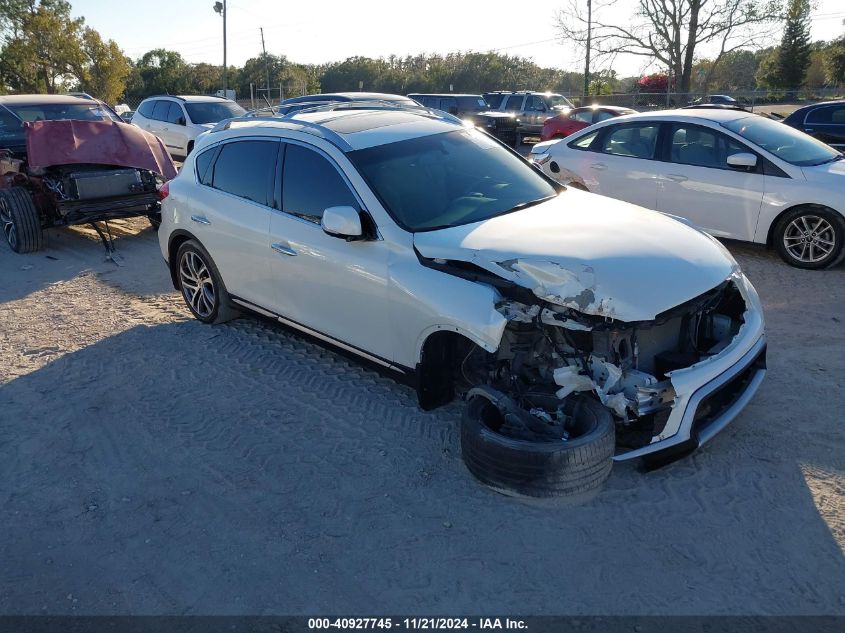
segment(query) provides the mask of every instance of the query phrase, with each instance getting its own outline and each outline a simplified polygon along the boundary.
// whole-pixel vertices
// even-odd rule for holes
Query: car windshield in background
[[[755,115],[723,123],[721,125],[771,153],[781,159],[797,166],[812,166],[830,162],[838,158],[841,154],[827,145],[802,132],[776,121]]]
[[[350,152],[348,156],[381,199],[395,220],[407,230],[414,232],[445,228],[485,220],[554,197],[558,191],[533,168],[486,135],[476,130],[462,130],[417,138]]]
[[[33,104],[31,105],[6,105],[0,108],[0,142],[10,145],[21,145],[25,143],[23,127],[21,122],[30,122],[44,120],[92,120],[96,121],[111,120],[120,121],[105,109],[95,104]]]
[[[220,102],[211,102],[207,103],[186,103],[185,107],[192,123],[196,124],[217,123],[225,119],[241,116],[246,113],[245,109],[234,103]]]

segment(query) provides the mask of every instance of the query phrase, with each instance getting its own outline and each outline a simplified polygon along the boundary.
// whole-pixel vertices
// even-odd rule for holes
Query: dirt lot
[[[101,247],[84,228],[49,232],[49,251],[22,257],[0,246],[0,614],[372,614],[376,613],[587,614],[845,614],[845,390],[845,267],[823,272],[798,271],[756,247],[729,245],[764,297],[770,336],[770,375],[745,414],[704,450],[663,470],[643,475],[633,464],[618,464],[600,496],[578,507],[524,504],[488,491],[471,478],[460,460],[458,434],[460,403],[433,413],[420,412],[410,389],[255,317],[212,328],[189,319],[160,260],[155,235],[141,220],[116,224],[125,267],[104,261]]]

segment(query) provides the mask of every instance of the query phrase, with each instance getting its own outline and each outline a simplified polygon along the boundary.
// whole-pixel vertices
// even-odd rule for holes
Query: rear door
[[[762,157],[758,156],[757,168],[734,168],[727,165],[727,156],[739,153],[755,153],[748,146],[711,128],[687,123],[671,123],[665,138],[664,156],[667,160],[658,164],[661,168],[657,210],[687,218],[700,227],[717,236],[752,241],[754,236],[765,190],[766,179],[763,173]]]
[[[660,130],[660,121],[643,122],[612,125],[597,131],[591,143],[588,137],[582,137],[581,141],[590,143],[582,153],[573,153],[578,163],[573,171],[582,177],[589,191],[615,198],[655,210],[657,203],[658,166],[655,159],[658,138]]]
[[[810,111],[806,117],[803,128],[805,132],[841,151],[845,151],[845,104],[828,106],[816,108]]]
[[[198,156],[195,162],[199,186],[191,201],[187,222],[189,229],[210,253],[230,294],[265,308],[274,301],[275,292],[271,270],[271,255],[269,235],[271,208],[274,200],[273,185],[280,144],[278,140],[256,139],[245,139],[229,142],[207,150]]]
[[[351,206],[362,211],[365,224],[369,217],[360,198],[355,194],[342,170],[333,159],[315,147],[286,141],[279,187],[281,202],[271,220],[272,271],[276,285],[275,312],[298,325],[386,360],[391,360],[393,345],[389,330],[392,307],[387,302],[389,248],[382,239],[350,241],[325,234],[320,223],[324,209],[334,206]]]

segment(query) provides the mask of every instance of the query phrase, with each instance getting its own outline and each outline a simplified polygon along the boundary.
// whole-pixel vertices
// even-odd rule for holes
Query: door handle
[[[281,254],[289,256],[296,256],[297,252],[289,246],[285,244],[277,243],[271,244],[271,248],[275,251]]]
[[[599,170],[606,170],[607,168],[606,164],[600,163],[594,163],[590,166],[594,169]]]
[[[192,221],[197,223],[206,225],[210,225],[211,223],[205,216],[195,215],[191,215],[191,219]]]
[[[675,182],[684,182],[688,180],[688,177],[682,175],[676,174],[669,174],[667,178]]]

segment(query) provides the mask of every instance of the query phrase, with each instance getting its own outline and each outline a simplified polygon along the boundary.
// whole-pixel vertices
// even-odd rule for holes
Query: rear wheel
[[[239,314],[230,306],[230,299],[216,266],[207,251],[196,240],[188,240],[179,247],[176,257],[177,275],[180,290],[187,306],[195,318],[205,323],[212,324],[222,323],[234,318]]]
[[[843,241],[845,241],[845,218],[829,208],[817,206],[807,206],[790,211],[779,220],[774,232],[774,245],[782,259],[793,266],[806,269],[820,269],[836,263],[843,251]]]
[[[44,237],[39,215],[28,190],[21,187],[12,187],[12,188],[0,190],[0,222],[5,238],[14,252],[21,253],[28,253],[40,250],[44,247]]]

